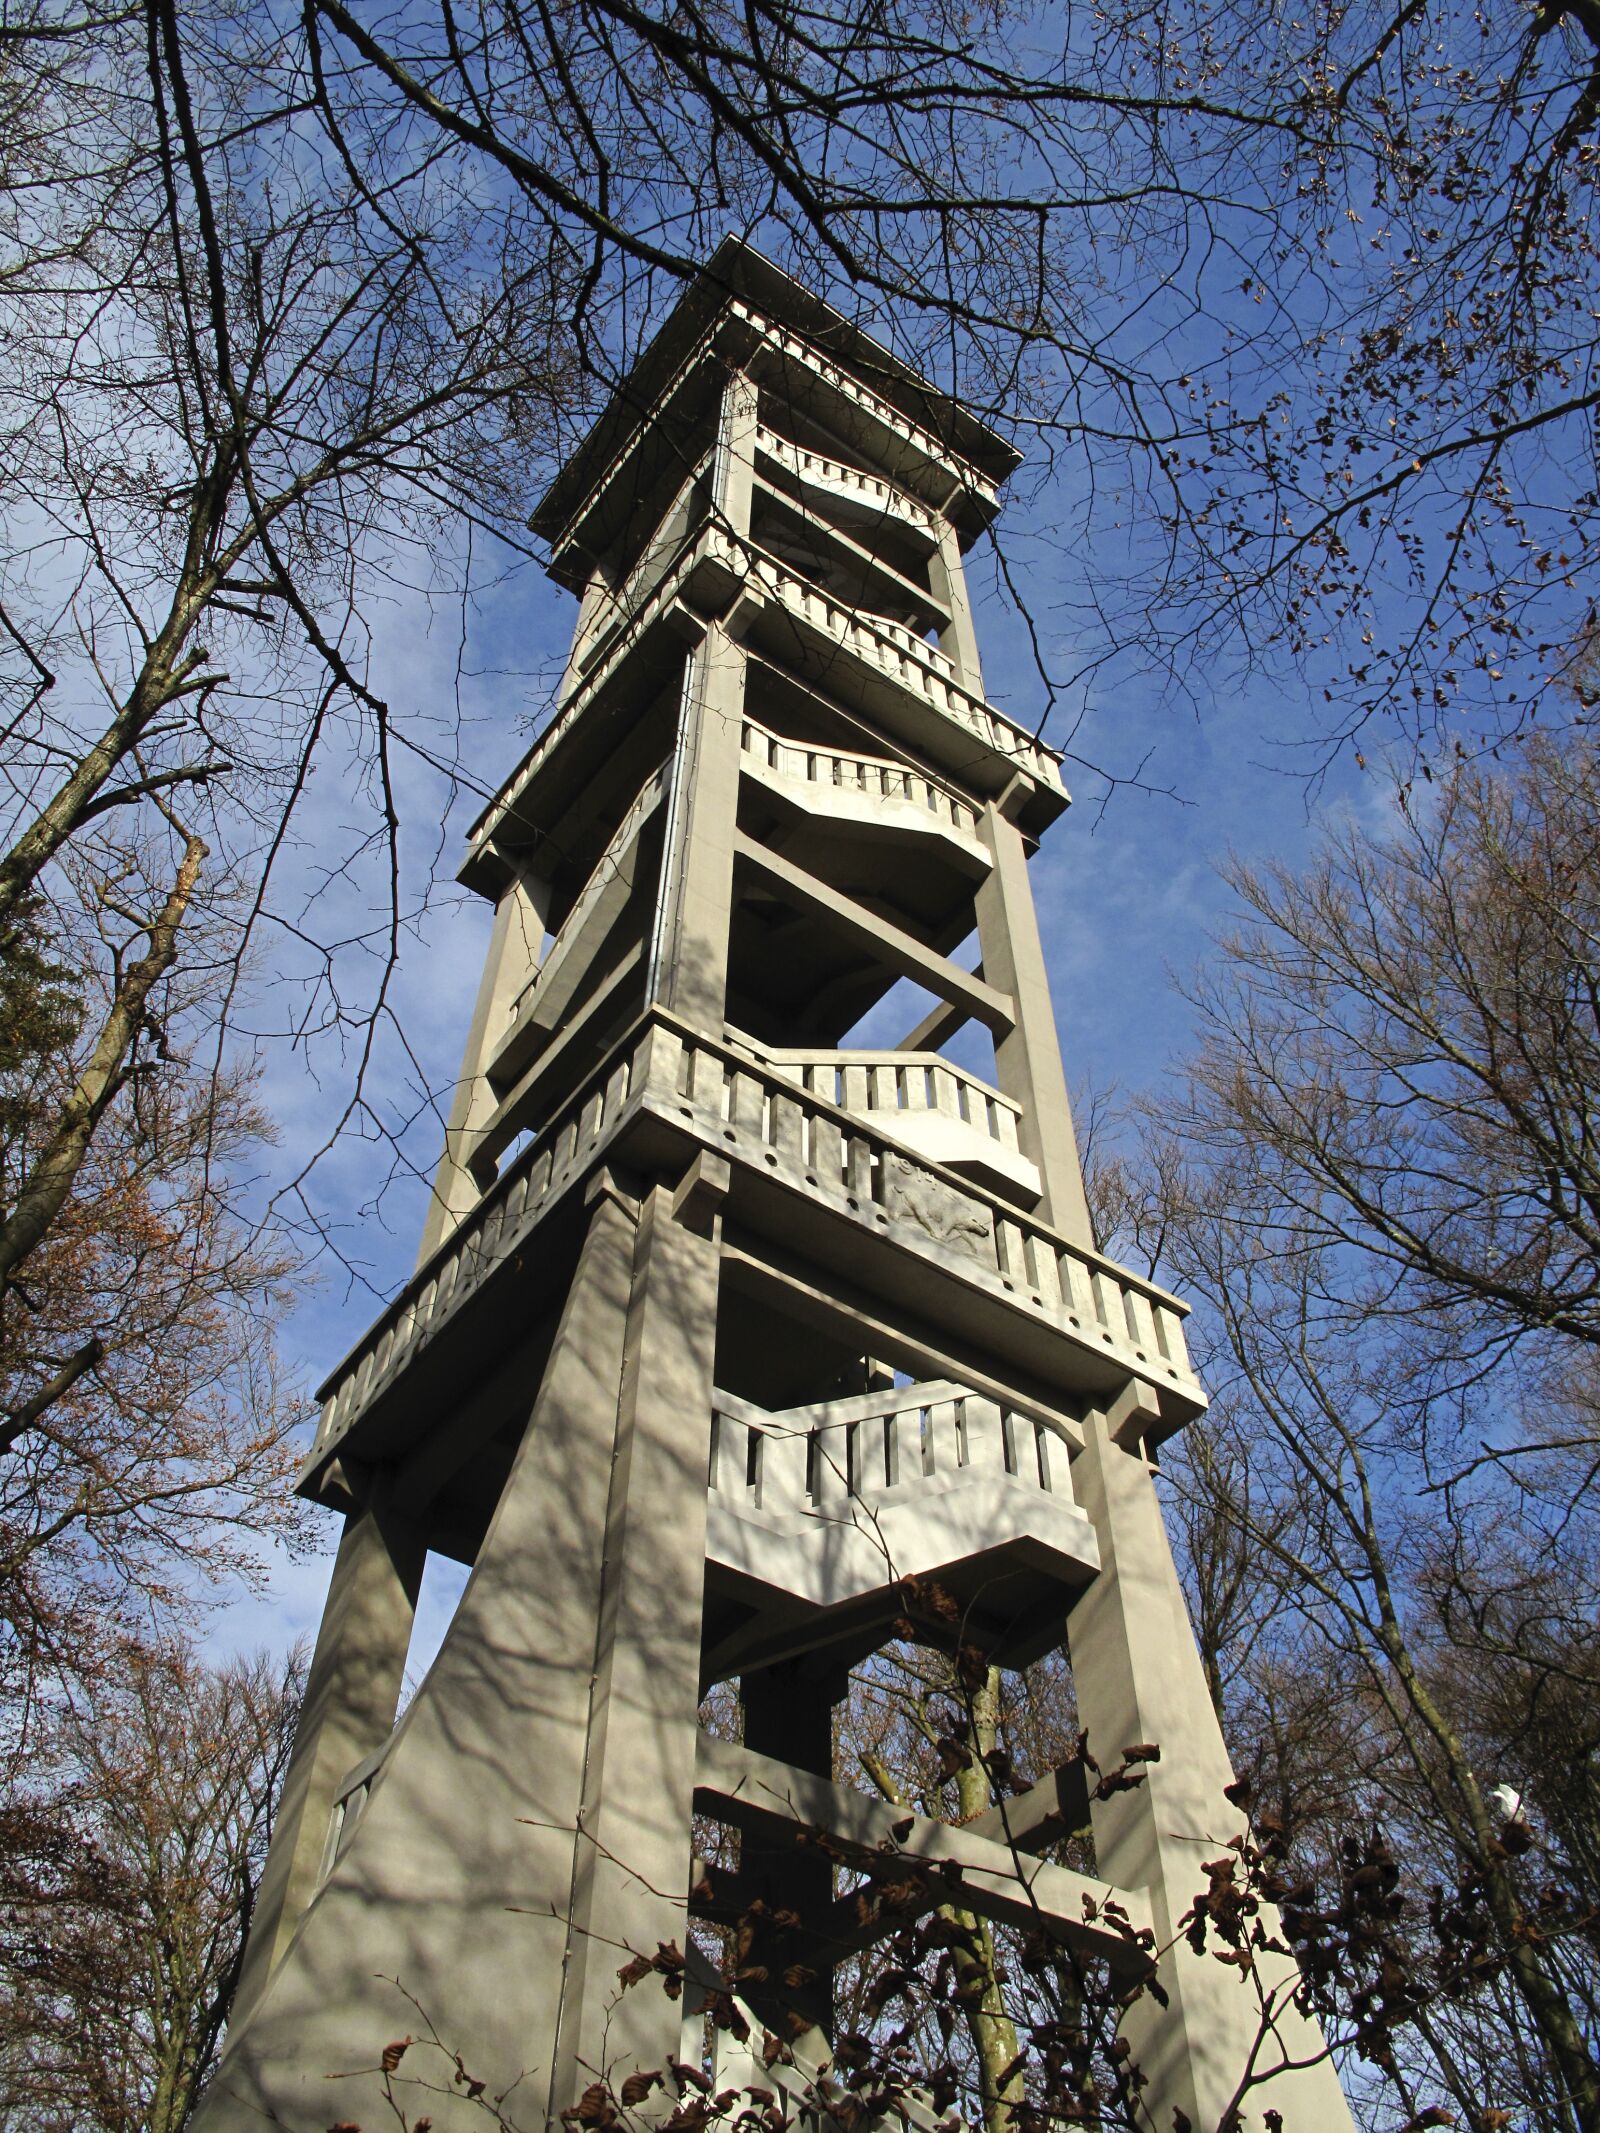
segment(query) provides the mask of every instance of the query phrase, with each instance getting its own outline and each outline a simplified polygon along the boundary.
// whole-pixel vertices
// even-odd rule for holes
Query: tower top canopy
[[[774,378],[782,368],[788,337],[827,373],[859,389],[856,414],[864,421],[871,404],[892,411],[904,433],[892,442],[897,478],[948,514],[969,537],[988,523],[999,506],[995,491],[1021,463],[1017,449],[955,399],[739,237],[725,237],[619,385],[606,408],[562,469],[529,520],[531,529],[551,543],[553,576],[577,588],[610,528],[602,493],[648,429],[669,433],[693,422],[728,364],[761,363]]]

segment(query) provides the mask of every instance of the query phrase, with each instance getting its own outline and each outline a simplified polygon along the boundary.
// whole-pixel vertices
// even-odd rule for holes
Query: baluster
[[[684,1043],[681,1069],[683,1093],[692,1104],[719,1117],[723,1116],[723,1099],[726,1082],[725,1066],[721,1056],[693,1043]]]
[[[1037,1481],[1042,1491],[1055,1494],[1053,1463],[1054,1446],[1052,1442],[1053,1433],[1035,1419],[1033,1426]]]
[[[835,1189],[842,1183],[844,1171],[842,1130],[837,1120],[822,1114],[814,1114],[811,1121],[812,1167],[823,1183]]]
[[[850,1499],[850,1433],[848,1424],[834,1424],[819,1426],[811,1435],[812,1467],[812,1500],[818,1510],[839,1513],[847,1507]]]
[[[987,1098],[988,1129],[992,1137],[1003,1147],[1014,1152],[1019,1152],[1017,1117],[1008,1105]]]
[[[1027,1281],[1023,1232],[1016,1222],[1004,1217],[998,1217],[995,1226],[998,1262],[1001,1273],[1015,1280]]]
[[[553,1170],[564,1172],[571,1167],[576,1151],[578,1136],[578,1119],[570,1112],[562,1122],[555,1140],[552,1152]]]
[[[1059,1499],[1066,1503],[1076,1503],[1075,1489],[1072,1477],[1071,1451],[1067,1440],[1054,1430],[1046,1430],[1044,1442],[1044,1456],[1048,1478],[1043,1484]]]
[[[929,1470],[936,1474],[954,1473],[961,1465],[958,1403],[952,1399],[931,1404],[926,1410],[928,1459]]]
[[[543,1198],[548,1189],[553,1169],[553,1152],[548,1144],[536,1150],[535,1159],[529,1171],[528,1205],[532,1207]]]
[[[1187,1371],[1189,1367],[1185,1330],[1181,1316],[1167,1305],[1157,1304],[1155,1311],[1158,1342],[1162,1355],[1175,1367]]]
[[[730,1093],[729,1122],[738,1130],[760,1137],[764,1131],[765,1092],[762,1082],[753,1074],[736,1069],[730,1070],[729,1081]]]
[[[528,1196],[529,1178],[528,1168],[521,1168],[510,1186],[505,1203],[505,1232],[508,1237],[520,1222]]]
[[[956,1119],[961,1117],[957,1078],[948,1067],[941,1065],[929,1069],[928,1077],[931,1085],[932,1107],[941,1114]]]
[[[889,1487],[906,1487],[922,1477],[922,1418],[920,1406],[899,1408],[886,1417],[885,1436],[886,1466]]]
[[[614,1068],[605,1085],[602,1107],[602,1119],[608,1123],[612,1122],[627,1100],[629,1091],[631,1061],[625,1057]]]
[[[859,1064],[847,1063],[843,1069],[844,1092],[843,1099],[844,1108],[854,1113],[865,1113],[871,1106],[867,1068]]]
[[[1120,1304],[1120,1296],[1114,1283],[1100,1268],[1091,1269],[1091,1283],[1095,1315],[1104,1328],[1120,1336],[1124,1330]]]
[[[984,1396],[969,1393],[964,1400],[964,1428],[966,1463],[969,1467],[1003,1471],[1007,1465],[1002,1412],[997,1402]]]
[[[1027,1460],[1031,1443],[1031,1425],[1028,1418],[1006,1407],[1002,1412],[1004,1465],[1007,1472],[1028,1478]]]
[[[1032,1285],[1047,1305],[1053,1308],[1059,1307],[1062,1300],[1060,1276],[1056,1248],[1045,1238],[1037,1233],[1030,1233],[1028,1240],[1028,1252]]]
[[[634,1052],[632,1084],[634,1088],[651,1088],[675,1094],[683,1085],[685,1047],[678,1033],[658,1023],[652,1023],[643,1034]]]
[[[864,1202],[870,1202],[873,1196],[873,1178],[872,1143],[860,1135],[850,1135],[847,1145],[847,1183],[850,1193]]]
[[[1146,1361],[1160,1353],[1154,1317],[1149,1297],[1129,1286],[1124,1292],[1127,1314],[1130,1324],[1130,1332],[1137,1350]]]
[[[756,1432],[759,1467],[759,1507],[764,1513],[799,1514],[811,1508],[806,1479],[809,1431],[795,1429],[778,1417]]]
[[[775,1091],[772,1096],[770,1142],[781,1156],[798,1164],[804,1164],[804,1125],[806,1113],[802,1104],[793,1097]]]

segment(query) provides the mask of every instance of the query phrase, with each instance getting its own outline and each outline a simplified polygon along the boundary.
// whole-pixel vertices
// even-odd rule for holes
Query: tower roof
[[[529,520],[531,529],[556,546],[692,354],[725,309],[739,302],[801,338],[829,361],[941,443],[950,456],[973,468],[988,489],[1005,480],[1021,462],[1022,453],[963,405],[740,238],[729,236],[720,244],[616,389],[606,408],[566,462]]]

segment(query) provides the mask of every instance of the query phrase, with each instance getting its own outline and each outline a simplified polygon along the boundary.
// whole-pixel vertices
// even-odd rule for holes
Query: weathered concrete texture
[[[495,1111],[496,1096],[486,1074],[492,1055],[519,996],[537,973],[545,935],[546,886],[519,874],[506,886],[498,900],[486,959],[447,1123],[445,1145],[422,1234],[418,1260],[420,1267],[477,1200],[480,1191],[467,1164],[472,1140]]]
[[[551,2111],[552,2118],[599,2075],[661,2065],[676,2041],[678,2013],[653,1979],[619,1998],[615,1972],[628,1951],[652,1953],[660,1942],[683,1942],[695,1764],[712,1377],[718,1297],[719,1254],[709,1209],[696,1209],[708,1232],[700,1235],[673,1216],[671,1191],[658,1185],[642,1207],[627,1333],[586,1757]]]
[[[637,1274],[634,1219],[610,1194],[596,1204],[552,1353],[508,1484],[436,1661],[405,1715],[355,1831],[251,2016],[237,2027],[202,2120],[202,2133],[259,2125],[264,2117],[310,2132],[336,2121],[378,2124],[385,2112],[375,2068],[384,2044],[403,2034],[432,2032],[505,2102],[509,2118],[538,2128],[548,2110],[563,1978],[575,1955],[566,1919],[592,1849],[577,1837],[581,1811],[599,1785],[606,1738],[595,1730],[596,1625],[613,1600],[606,1551],[619,1402]],[[449,2059],[416,2046],[402,2070],[443,2083],[425,2107],[441,2131],[481,2121],[452,2079]],[[659,1765],[658,1744],[647,1737],[632,1744],[643,1766]],[[691,1761],[680,1793],[692,1785],[693,1690],[688,1707]],[[684,1814],[676,1797],[665,1795],[660,1816]],[[686,1849],[686,1821],[673,1821],[678,1851]]]
[[[1080,1598],[1069,1623],[1070,1653],[1081,1721],[1101,1768],[1114,1768],[1129,1747],[1154,1744],[1161,1752],[1142,1785],[1092,1805],[1097,1868],[1105,1880],[1149,1894],[1158,1945],[1167,1944],[1206,1883],[1205,1863],[1226,1855],[1227,1842],[1245,1829],[1245,1816],[1224,1797],[1234,1777],[1207,1689],[1148,1467],[1113,1441],[1103,1414],[1091,1412],[1085,1420],[1085,1447],[1073,1469],[1078,1498],[1097,1531],[1101,1572]],[[1318,2032],[1290,2003],[1295,1971],[1285,1959],[1263,1956],[1257,1967],[1262,1986],[1217,1959],[1215,1941],[1199,1956],[1181,1940],[1159,1968],[1171,2004],[1163,2010],[1148,1996],[1135,2003],[1123,2029],[1149,2085],[1144,2094],[1152,2125],[1166,2129],[1180,2109],[1195,2128],[1211,2133],[1251,2075],[1275,2077],[1242,2097],[1242,2128],[1259,2127],[1268,2106],[1303,2133],[1350,2133],[1351,2117]]]
[[[1042,1176],[1044,1191],[1039,1211],[1071,1240],[1091,1249],[1094,1245],[1037,917],[1028,879],[1026,852],[1020,830],[992,801],[980,819],[979,833],[993,860],[990,871],[977,890],[976,913],[985,979],[1010,996],[1013,1020],[1009,1030],[995,1037],[996,1073],[1001,1090],[1022,1105],[1018,1139]]]
[[[320,1878],[338,1786],[348,1771],[381,1748],[394,1724],[425,1555],[420,1535],[403,1518],[370,1508],[348,1517],[333,1569],[269,1856],[254,1910],[250,1939],[232,2007],[231,2021],[242,2026],[287,1946]]]
[[[721,624],[713,624],[686,664],[672,784],[663,883],[649,959],[648,997],[703,1028],[721,1030],[725,1012],[729,929],[740,770],[745,654]]]

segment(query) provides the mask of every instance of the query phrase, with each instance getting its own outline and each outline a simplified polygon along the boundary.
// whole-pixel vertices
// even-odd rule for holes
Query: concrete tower
[[[430,2028],[533,2133],[602,2073],[657,2066],[678,2048],[678,2010],[654,1987],[618,1994],[625,1951],[686,1940],[685,1903],[725,1919],[758,1895],[791,1912],[808,2053],[826,2051],[830,1965],[960,1881],[962,1903],[1138,1970],[1108,1901],[1164,1946],[1240,1820],[1150,1479],[1155,1448],[1203,1408],[1174,1298],[1098,1255],[1088,1217],[1026,861],[1067,803],[1054,754],[986,700],[962,567],[1018,457],[1006,442],[752,252],[730,242],[683,299],[538,512],[554,578],[582,601],[556,714],[475,824],[461,879],[495,906],[491,941],[416,1275],[330,1378],[301,1490],[345,1521],[302,1719],[205,2130],[387,2123],[375,2063],[389,2038]],[[1066,1641],[1082,1721],[1102,1765],[1156,1742],[1143,1784],[1099,1798],[1082,1762],[961,1828],[889,1810],[835,1778],[830,1715],[848,1676],[935,1583],[968,1649],[1013,1666]],[[1211,2133],[1247,2061],[1316,2060],[1316,2031],[1290,2011],[1262,2041],[1256,1986],[1180,1945],[1126,2020],[1153,2128]],[[464,1594],[425,1682],[394,1722],[426,1551],[471,1565]],[[1254,2093],[1299,2133],[1349,2128],[1325,2062]],[[866,1848],[912,1892],[897,1906],[854,1903],[811,1831]],[[738,1679],[743,1744],[712,1740],[696,1716],[709,1684]],[[740,1832],[736,1872],[690,1869],[696,1813]],[[482,2117],[437,2053],[438,2097],[413,2101],[449,2133]],[[1036,1856],[1088,1819],[1099,1880]],[[791,2011],[751,1990],[755,2014],[780,2026]]]

